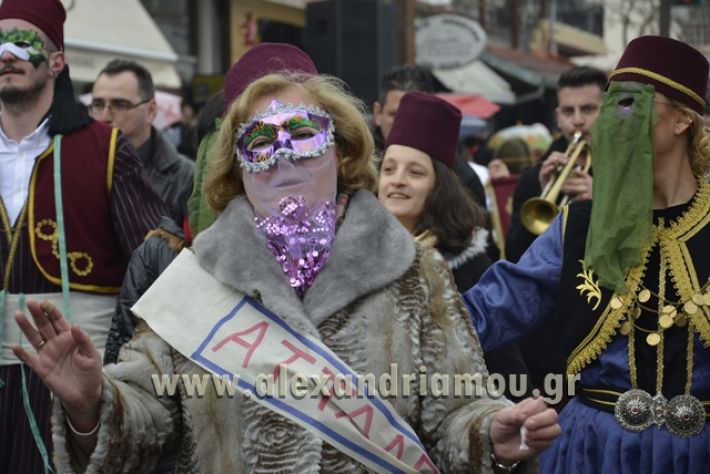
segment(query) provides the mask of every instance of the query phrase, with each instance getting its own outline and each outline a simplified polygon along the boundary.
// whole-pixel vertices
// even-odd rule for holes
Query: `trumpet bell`
[[[520,213],[521,218],[521,222],[529,231],[535,235],[540,235],[546,231],[559,212],[558,206],[554,203],[541,197],[530,199],[524,203]]]
[[[591,154],[588,149],[586,142],[581,141],[581,133],[575,133],[575,139],[569,146],[565,154],[569,154],[570,150],[572,150],[569,160],[559,172],[553,181],[548,182],[540,197],[530,199],[524,203],[520,213],[521,223],[532,233],[536,235],[541,235],[547,229],[559,212],[560,208],[567,202],[567,197],[563,198],[561,203],[558,206],[558,201],[564,185],[582,153],[586,148],[587,152],[587,161],[584,167],[584,171],[587,172],[591,163]]]

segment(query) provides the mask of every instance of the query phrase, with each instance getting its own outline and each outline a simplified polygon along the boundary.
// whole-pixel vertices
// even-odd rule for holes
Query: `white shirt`
[[[48,148],[51,139],[47,132],[49,127],[48,119],[45,119],[33,132],[25,137],[18,143],[7,137],[0,126],[0,194],[12,225],[14,225],[28,196],[31,175],[37,157]]]

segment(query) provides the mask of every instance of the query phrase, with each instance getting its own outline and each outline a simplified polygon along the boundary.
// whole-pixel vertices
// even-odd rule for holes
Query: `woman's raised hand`
[[[36,326],[31,324],[22,312],[15,313],[15,319],[30,344],[35,348],[36,354],[31,354],[17,344],[12,347],[13,352],[36,373],[40,376],[46,385],[61,401],[74,426],[80,431],[91,431],[98,422],[102,382],[102,358],[89,336],[78,325],[70,326],[60,310],[50,302],[27,301],[27,306]]]

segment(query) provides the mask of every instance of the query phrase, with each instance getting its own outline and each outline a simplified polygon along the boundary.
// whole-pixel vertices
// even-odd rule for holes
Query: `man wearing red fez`
[[[0,305],[0,472],[25,473],[46,472],[52,462],[49,419],[50,401],[48,390],[32,370],[22,364],[10,349],[14,343],[41,350],[51,325],[55,305],[70,313],[72,322],[81,324],[99,347],[103,347],[125,269],[131,253],[164,212],[162,204],[145,179],[139,158],[118,131],[91,120],[83,107],[75,100],[63,51],[63,25],[66,15],[60,0],[4,0],[0,5],[0,200],[0,266],[3,275]],[[13,315],[27,306],[41,306],[46,316],[32,339],[23,338]],[[26,318],[19,316],[20,325],[28,324]]]
[[[666,37],[644,36],[630,42],[611,76],[600,113],[592,131],[595,174],[593,201],[576,202],[565,208],[548,230],[537,239],[516,265],[506,261],[494,265],[464,297],[485,351],[523,336],[555,313],[552,322],[559,330],[551,341],[567,354],[566,372],[579,378],[576,395],[561,412],[562,435],[541,457],[541,473],[598,473],[603,472],[686,473],[707,472],[710,453],[710,299],[710,188],[710,140],[702,120],[709,67],[705,56],[686,44]]]

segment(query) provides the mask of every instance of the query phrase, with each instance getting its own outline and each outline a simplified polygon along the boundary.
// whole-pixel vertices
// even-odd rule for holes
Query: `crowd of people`
[[[709,68],[707,59],[691,46],[670,38],[647,36],[631,40],[613,72],[577,66],[559,77],[556,116],[560,133],[545,153],[514,137],[480,160],[462,144],[460,110],[436,95],[425,68],[402,66],[386,74],[369,122],[366,106],[339,79],[319,73],[310,57],[292,44],[256,43],[227,71],[224,88],[200,112],[194,156],[181,156],[165,132],[154,128],[155,90],[149,71],[137,63],[116,59],[98,71],[88,108],[76,101],[63,51],[64,8],[60,0],[4,0],[0,5],[0,264],[4,278],[0,298],[0,473],[153,472],[388,472],[701,473],[710,465],[710,386],[710,266],[707,261],[710,226],[710,138],[703,119]],[[526,204],[549,189],[578,150],[583,150],[566,179],[557,183],[565,199],[540,234],[525,226]],[[505,234],[491,187],[512,175],[517,183]],[[565,397],[552,397],[549,376],[565,376]]]

